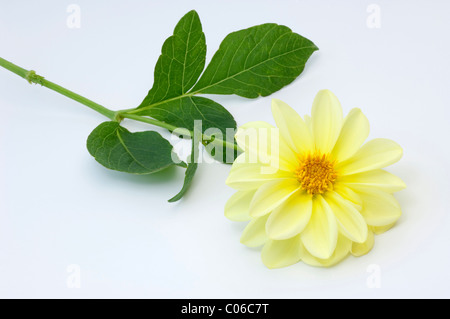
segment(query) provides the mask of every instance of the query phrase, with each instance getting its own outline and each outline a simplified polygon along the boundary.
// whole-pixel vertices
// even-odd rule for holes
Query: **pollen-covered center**
[[[337,173],[334,167],[334,161],[330,160],[328,156],[315,153],[300,158],[298,167],[295,171],[295,175],[302,188],[312,195],[317,194],[321,194],[333,188],[333,185],[337,177]]]

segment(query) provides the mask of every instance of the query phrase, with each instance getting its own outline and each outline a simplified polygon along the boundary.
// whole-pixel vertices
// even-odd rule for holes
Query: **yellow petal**
[[[361,146],[368,137],[370,128],[368,120],[359,108],[353,108],[346,117],[343,124],[339,137],[334,147],[332,152],[332,156],[339,161],[343,161],[347,159],[353,155]]]
[[[366,254],[373,248],[374,244],[374,236],[373,232],[369,230],[368,234],[367,239],[366,241],[362,243],[358,243],[354,242],[352,244],[351,251],[352,255],[356,256],[357,257],[362,256]]]
[[[328,192],[325,197],[326,200],[333,212],[338,224],[341,231],[345,236],[351,240],[356,242],[361,243],[365,242],[367,238],[368,227],[363,217],[359,211],[347,200],[343,198],[335,192]]]
[[[357,186],[374,187],[387,192],[392,193],[404,189],[406,186],[404,182],[398,177],[384,170],[380,169],[369,171],[351,175],[346,175],[339,178],[339,182],[346,184],[350,186]]]
[[[337,164],[336,168],[341,175],[348,175],[381,168],[388,166],[398,161],[402,156],[402,149],[398,144],[393,141],[388,139],[378,138],[368,142],[359,149],[352,157],[345,161]]]
[[[387,231],[392,228],[395,224],[396,223],[394,223],[384,226],[370,226],[370,228],[373,232],[375,235],[379,235]]]
[[[344,183],[338,183],[338,182],[333,186],[333,190],[345,199],[349,200],[358,211],[361,211],[362,207],[362,201],[358,194],[348,187],[343,184]]]
[[[393,195],[383,191],[373,188],[361,188],[355,190],[361,198],[363,202],[363,208],[361,212],[368,225],[375,226],[385,226],[396,222],[401,215],[400,205]]]
[[[301,239],[306,249],[314,256],[323,259],[329,259],[335,250],[338,234],[336,219],[329,205],[320,195],[317,195],[313,200],[313,208],[311,217],[309,223],[301,234]]]
[[[248,122],[240,126],[240,128],[244,129],[253,128],[273,128],[275,127],[271,124],[267,122],[263,121],[250,121],[252,122]]]
[[[278,129],[266,122],[260,121],[255,122],[250,122],[239,127],[235,135],[235,138],[238,145],[247,154],[246,156],[250,159],[245,162],[254,163],[258,162],[266,164],[270,163],[270,157],[273,150],[278,148]],[[276,137],[272,139],[274,133]]]
[[[235,136],[236,141],[241,149],[244,150],[244,154],[241,154],[241,158],[246,158],[243,162],[250,163],[259,163],[276,169],[269,171],[273,173],[278,169],[290,171],[294,169],[298,161],[296,156],[293,151],[279,135],[279,129],[265,122],[249,122],[239,128]]]
[[[267,220],[268,215],[252,219],[248,224],[244,230],[241,236],[240,242],[245,245],[249,247],[256,247],[260,246],[264,244],[268,238],[265,231],[265,224]]]
[[[288,105],[282,101],[277,99],[272,99],[272,113],[281,136],[292,149],[298,153],[305,152],[313,150],[313,141],[309,130],[305,123],[298,113]]]
[[[311,117],[308,115],[304,115],[304,121],[310,132],[310,133],[312,137],[312,124]]]
[[[311,216],[312,208],[312,197],[305,192],[299,191],[293,195],[271,213],[266,224],[266,232],[271,239],[282,240],[290,238],[300,233],[308,223]]]
[[[276,159],[276,155],[272,154],[272,162],[274,163],[278,162],[278,166],[277,167],[281,170],[293,172],[298,166],[298,157],[297,153],[294,152],[292,148],[290,148],[286,142],[280,136],[279,145],[279,149],[278,160]]]
[[[336,247],[331,257],[327,259],[321,259],[316,257],[312,255],[305,249],[302,250],[302,255],[301,260],[305,263],[312,266],[321,267],[330,267],[338,263],[344,259],[348,255],[350,251],[352,246],[352,242],[342,234],[339,234],[337,242]]]
[[[250,207],[250,216],[255,217],[263,216],[279,206],[288,198],[300,188],[299,182],[295,179],[283,179],[281,180],[276,180],[266,183],[259,188],[255,194],[251,202]]]
[[[240,154],[233,164],[227,179],[226,182],[227,185],[235,189],[243,190],[247,190],[254,189],[259,187],[265,183],[272,180],[284,178],[292,178],[292,172],[277,170],[276,172],[272,173],[267,169],[267,165],[263,165],[259,163],[247,163],[242,160],[241,156],[245,156],[245,154]]]
[[[315,144],[317,150],[323,153],[329,153],[333,148],[339,135],[342,125],[342,109],[340,103],[334,94],[328,90],[320,90],[316,96],[313,103],[311,116],[313,136]]]
[[[251,219],[249,212],[250,203],[256,191],[256,190],[244,191],[238,191],[231,196],[225,205],[224,213],[227,218],[233,221],[246,221]]]
[[[284,240],[276,240],[268,239],[262,250],[261,257],[263,262],[265,266],[271,269],[275,268],[279,268],[289,266],[296,263],[300,260],[302,252],[302,248],[301,241],[298,234],[297,236]]]

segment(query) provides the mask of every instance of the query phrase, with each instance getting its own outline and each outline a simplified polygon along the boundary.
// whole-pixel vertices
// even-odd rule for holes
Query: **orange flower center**
[[[295,175],[302,188],[312,195],[321,194],[329,190],[333,189],[333,185],[337,177],[337,173],[334,167],[335,161],[330,160],[328,156],[315,153],[299,158],[299,166],[295,171]]]

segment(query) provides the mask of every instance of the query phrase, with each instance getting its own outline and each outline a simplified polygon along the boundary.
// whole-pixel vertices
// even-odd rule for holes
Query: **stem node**
[[[25,78],[30,84],[34,83],[36,84],[40,84],[42,87],[44,82],[44,77],[36,74],[37,73],[33,70],[31,70],[26,73]]]
[[[119,122],[117,123],[121,123],[124,118],[122,111],[118,111],[114,113],[114,121]]]

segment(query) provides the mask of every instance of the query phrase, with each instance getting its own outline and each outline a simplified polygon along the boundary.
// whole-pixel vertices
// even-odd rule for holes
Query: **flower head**
[[[339,262],[350,253],[356,256],[364,255],[372,249],[375,235],[390,229],[401,215],[400,206],[392,194],[406,187],[403,181],[394,175],[381,169],[398,161],[402,155],[402,148],[391,140],[379,138],[363,144],[369,134],[369,122],[360,109],[354,109],[343,119],[341,104],[330,90],[321,90],[313,101],[312,116],[301,117],[290,107],[280,100],[272,99],[272,111],[277,128],[265,122],[251,122],[240,127],[236,135],[237,144],[245,151],[234,162],[226,184],[238,190],[228,201],[225,207],[225,216],[234,221],[250,221],[242,233],[241,242],[250,247],[262,246],[262,260],[268,268],[284,267],[302,261],[313,266],[330,266]]]

